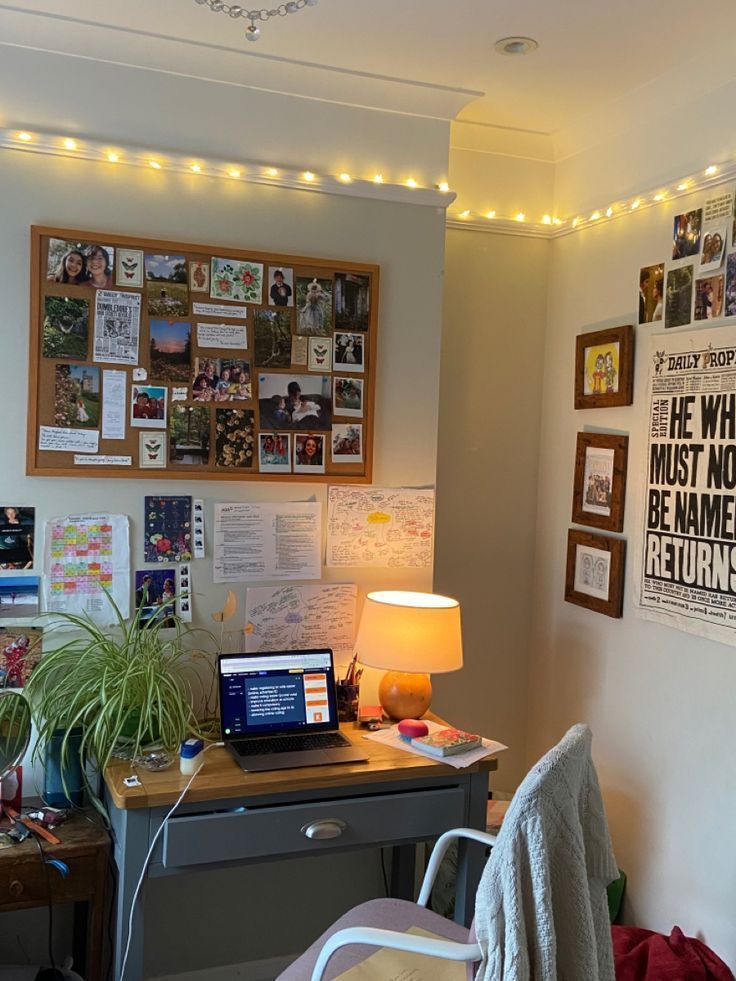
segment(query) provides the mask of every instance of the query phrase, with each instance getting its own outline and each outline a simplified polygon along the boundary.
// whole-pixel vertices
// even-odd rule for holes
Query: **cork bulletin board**
[[[360,263],[121,236],[115,234],[33,226],[31,230],[31,310],[27,474],[44,476],[186,478],[370,483],[372,469],[379,267]]]

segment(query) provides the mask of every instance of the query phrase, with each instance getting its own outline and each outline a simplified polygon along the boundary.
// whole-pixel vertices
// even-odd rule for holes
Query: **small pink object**
[[[398,723],[398,730],[401,736],[409,739],[422,737],[428,735],[429,731],[427,724],[421,721],[412,719],[405,719]]]

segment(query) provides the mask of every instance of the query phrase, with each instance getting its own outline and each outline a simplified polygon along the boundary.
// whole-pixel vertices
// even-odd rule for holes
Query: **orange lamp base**
[[[418,719],[427,711],[431,703],[432,689],[429,674],[397,672],[389,671],[384,675],[379,684],[378,694],[380,703],[387,716],[395,721],[409,718]]]

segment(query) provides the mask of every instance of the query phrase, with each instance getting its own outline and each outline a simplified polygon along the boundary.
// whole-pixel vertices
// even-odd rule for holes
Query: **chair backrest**
[[[605,886],[618,876],[598,782],[591,756],[591,732],[585,725],[576,725],[530,770],[514,796],[477,891],[475,930],[485,957],[476,976],[479,981],[557,981],[613,981],[614,973]]]

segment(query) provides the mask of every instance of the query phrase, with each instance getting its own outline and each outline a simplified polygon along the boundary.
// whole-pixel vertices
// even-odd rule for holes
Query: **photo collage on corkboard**
[[[210,479],[264,479],[371,482],[379,270],[377,266],[142,239],[58,229],[32,228],[32,275],[33,289],[29,399],[28,473],[37,475],[183,477]]]

